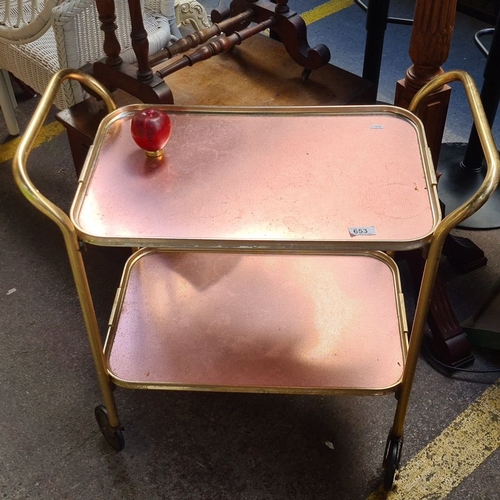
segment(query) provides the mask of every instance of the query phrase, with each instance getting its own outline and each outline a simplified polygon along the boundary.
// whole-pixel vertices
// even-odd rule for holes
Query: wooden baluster
[[[276,13],[283,14],[289,12],[288,1],[289,0],[276,0],[277,7],[276,5],[275,11]]]
[[[96,5],[99,15],[99,19],[101,22],[101,29],[104,33],[104,44],[103,49],[107,57],[106,60],[106,64],[113,67],[118,66],[123,62],[120,56],[121,48],[115,33],[117,27],[115,23],[116,18],[114,0],[96,0]]]
[[[174,43],[149,57],[149,62],[150,66],[154,66],[166,59],[170,59],[175,55],[185,52],[204,43],[213,37],[225,32],[226,29],[236,27],[243,22],[251,20],[253,12],[250,8],[248,10],[234,17],[222,21],[218,23],[214,22],[212,26],[192,33]]]
[[[434,77],[443,72],[441,67],[448,57],[454,25],[457,0],[417,0],[415,10],[409,53],[413,65],[407,70],[405,78],[397,83],[395,101],[396,105],[407,108],[412,98],[419,89]],[[449,102],[451,90],[449,86],[445,86],[428,98],[421,106],[419,114],[425,126],[428,143],[431,150],[435,165],[437,165]]]
[[[276,23],[276,19],[272,17],[270,19],[251,26],[240,31],[236,31],[229,35],[221,35],[213,38],[206,44],[197,49],[196,51],[173,62],[164,68],[158,70],[156,74],[163,78],[179,70],[205,60],[229,50],[235,46],[240,44],[245,40],[271,27]]]
[[[173,103],[173,97],[169,88],[163,80],[153,74],[148,62],[149,45],[143,21],[140,0],[128,0],[132,28],[131,35],[133,49],[137,59],[137,66],[126,63],[120,57],[120,45],[115,35],[116,21],[114,0],[96,0],[96,4],[102,24],[101,28],[105,34],[104,48],[107,58],[94,62],[89,70],[97,79],[111,91],[121,89],[144,102],[151,103]]]
[[[136,56],[138,69],[137,72],[137,78],[141,81],[148,81],[152,79],[153,74],[148,62],[149,44],[147,37],[147,33],[144,27],[140,0],[128,0],[132,29],[130,36],[132,41],[132,47]]]

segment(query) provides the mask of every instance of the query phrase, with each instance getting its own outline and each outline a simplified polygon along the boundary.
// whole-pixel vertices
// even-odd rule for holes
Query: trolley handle
[[[111,96],[105,87],[92,77],[80,71],[68,69],[64,69],[56,73],[50,81],[21,140],[13,160],[13,170],[15,181],[26,198],[39,210],[57,224],[63,235],[79,299],[99,382],[109,417],[109,424],[114,436],[121,429],[116,409],[116,405],[111,390],[111,384],[103,351],[103,347],[96,315],[75,228],[71,220],[65,212],[40,193],[31,180],[27,171],[27,160],[52,105],[56,95],[63,82],[68,79],[75,80],[93,91],[103,99],[109,112],[114,111],[116,106]]]
[[[409,106],[409,111],[417,113],[419,106],[425,98],[446,84],[455,81],[460,81],[464,87],[474,122],[476,127],[487,165],[487,172],[482,184],[470,199],[446,216],[436,229],[435,236],[440,240],[445,238],[449,231],[469,217],[483,206],[496,189],[500,179],[500,160],[498,152],[482,103],[479,93],[472,77],[464,71],[454,70],[438,76],[429,82],[416,93]]]
[[[13,172],[15,180],[22,193],[34,206],[57,224],[66,237],[68,233],[73,231],[73,225],[66,213],[39,192],[29,176],[27,169],[27,163],[29,155],[34,147],[35,141],[46,119],[60,87],[65,80],[75,80],[101,97],[106,105],[108,112],[114,111],[117,107],[107,89],[93,77],[79,70],[64,69],[59,71],[52,77],[18,146],[13,161]]]
[[[500,160],[487,118],[478,92],[473,79],[466,73],[462,71],[451,71],[436,77],[419,90],[410,103],[409,110],[415,112],[424,99],[430,94],[438,90],[444,85],[453,81],[461,81],[464,86],[471,111],[487,163],[487,172],[482,184],[471,198],[448,215],[439,223],[432,236],[427,252],[421,284],[415,311],[404,374],[391,435],[396,439],[401,438],[403,434],[403,428],[421,345],[424,329],[438,271],[442,249],[447,236],[454,227],[481,208],[494,192],[499,182],[500,174]]]

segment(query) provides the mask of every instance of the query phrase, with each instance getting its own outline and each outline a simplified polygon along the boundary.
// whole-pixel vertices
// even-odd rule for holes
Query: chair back
[[[26,44],[42,36],[50,27],[52,23],[53,9],[57,4],[58,0],[6,0],[0,4],[0,38],[7,40],[14,44]]]
[[[1,102],[4,115],[9,117],[9,132],[13,134],[18,133],[14,112],[15,101],[6,70],[39,93],[43,93],[51,78],[58,70],[68,68],[80,68],[86,64],[95,62],[105,56],[103,49],[104,35],[102,31],[95,0],[1,0],[0,5],[0,69],[5,70],[0,85],[3,85],[5,99]],[[168,44],[171,38],[172,26],[177,30],[174,14],[174,0],[141,0],[145,28],[148,35],[149,49],[150,54],[156,53]],[[121,47],[120,57],[127,63],[135,63],[136,58],[130,37],[131,23],[127,0],[115,0],[115,9],[117,30],[116,34]],[[65,81],[55,101],[55,106],[62,110],[82,100],[87,96],[77,81]]]

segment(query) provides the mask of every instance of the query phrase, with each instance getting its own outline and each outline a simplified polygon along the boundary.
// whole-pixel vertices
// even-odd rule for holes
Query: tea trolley
[[[384,456],[385,488],[391,488],[400,459],[404,423],[430,298],[444,240],[451,229],[483,205],[499,181],[499,157],[475,85],[467,74],[457,71],[446,73],[427,84],[415,97],[409,110],[384,105],[366,106],[278,108],[222,108],[159,106],[172,120],[172,134],[162,157],[150,158],[131,140],[130,125],[133,116],[148,105],[131,105],[116,110],[110,94],[96,79],[77,71],[63,70],[52,79],[18,148],[13,167],[16,180],[25,197],[57,224],[63,233],[78,292],[104,402],[94,412],[105,439],[118,451],[125,445],[112,391],[114,387],[176,390],[365,395],[395,393],[398,401]],[[103,97],[110,112],[101,124],[85,164],[69,216],[39,192],[28,176],[27,160],[59,85],[66,79],[75,79]],[[484,183],[470,201],[441,220],[434,169],[421,122],[413,112],[427,95],[454,79],[463,82],[489,167]],[[102,345],[80,249],[82,242],[98,245],[131,247],[132,253],[126,264],[111,313],[106,341]],[[408,331],[402,287],[392,252],[421,248],[426,262],[411,331]]]

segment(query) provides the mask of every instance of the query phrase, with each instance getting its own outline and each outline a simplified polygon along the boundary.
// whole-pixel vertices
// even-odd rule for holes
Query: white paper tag
[[[376,231],[374,226],[364,226],[360,227],[349,227],[348,229],[351,236],[365,236],[376,235]]]

